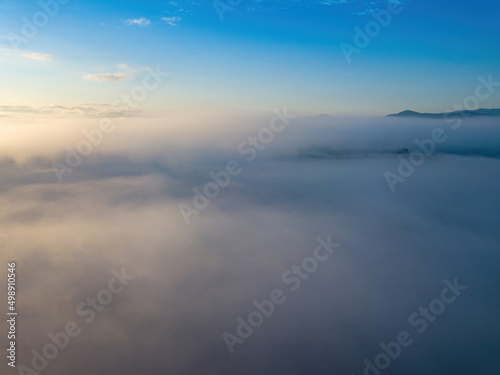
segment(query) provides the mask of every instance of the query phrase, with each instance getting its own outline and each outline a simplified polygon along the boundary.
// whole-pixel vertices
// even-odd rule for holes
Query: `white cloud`
[[[323,5],[328,5],[343,4],[347,3],[347,0],[323,0],[319,3]]]
[[[161,20],[165,22],[167,24],[173,26],[177,26],[178,22],[179,22],[183,19],[181,17],[177,17],[176,16],[172,17],[162,17]]]
[[[53,57],[52,55],[41,53],[34,52],[30,52],[28,53],[24,53],[20,55],[22,57],[34,60],[41,61],[52,61]]]
[[[94,103],[87,103],[74,106],[52,105],[40,107],[24,106],[16,106],[0,105],[0,117],[13,118],[20,118],[18,117],[26,118],[26,116],[38,116],[42,115],[53,116],[82,117],[80,116],[101,117],[122,117],[125,113],[129,116],[138,114],[141,112],[137,110],[129,111],[131,110],[125,111],[110,104]]]
[[[130,26],[134,26],[146,27],[151,25],[151,20],[147,19],[148,18],[140,17],[142,18],[131,19],[125,20],[125,23]]]
[[[53,56],[49,54],[42,53],[30,51],[23,51],[5,48],[0,48],[0,52],[6,55],[24,58],[33,60],[46,62],[51,61],[53,60]]]
[[[82,79],[90,81],[103,82],[119,82],[124,80],[130,78],[130,77],[121,73],[115,73],[97,74],[93,74],[85,73],[82,75]]]
[[[119,69],[123,71],[119,73],[101,73],[97,74],[83,73],[81,78],[88,81],[105,82],[119,82],[133,77],[137,70],[125,64],[121,63],[117,65],[118,70]]]
[[[131,73],[135,73],[137,70],[128,66],[125,64],[118,64],[117,67],[122,70],[127,71]]]

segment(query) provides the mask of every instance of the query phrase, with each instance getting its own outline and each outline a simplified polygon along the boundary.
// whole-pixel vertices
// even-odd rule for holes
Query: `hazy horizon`
[[[271,0],[101,1],[58,0],[24,1],[0,0],[0,62],[3,68],[0,95],[0,296],[4,320],[0,325],[4,354],[0,375],[260,374],[265,375],[446,375],[497,374],[500,369],[499,273],[500,163],[500,116],[470,116],[471,111],[500,108],[499,4],[494,1]],[[406,110],[439,116],[390,116]]]

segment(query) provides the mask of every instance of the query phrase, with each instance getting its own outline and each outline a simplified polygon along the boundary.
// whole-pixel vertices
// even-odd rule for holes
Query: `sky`
[[[441,375],[498,374],[500,369],[499,262],[500,109],[489,116],[383,116],[405,110],[439,113],[459,107],[500,108],[500,3],[492,0],[474,1],[414,0],[396,4],[378,0],[252,0],[224,2],[202,1],[0,0],[0,306],[4,315],[8,305],[8,263],[16,263],[16,368],[9,366],[5,352],[0,362],[0,375],[135,375],[139,374],[218,375]],[[2,350],[12,324],[0,319]]]
[[[0,82],[3,88],[0,98],[2,105],[40,107],[56,105],[70,107],[91,103],[108,104],[139,83],[146,67],[159,67],[171,75],[141,106],[141,110],[159,115],[197,111],[239,111],[262,112],[284,104],[302,114],[325,114],[354,116],[383,115],[408,109],[426,112],[443,112],[474,91],[477,76],[499,75],[499,4],[495,1],[405,1],[400,4],[401,13],[391,15],[391,21],[371,38],[367,46],[351,56],[349,63],[340,47],[343,42],[354,46],[355,28],[364,29],[374,18],[371,12],[387,12],[387,1],[262,1],[246,0],[233,7],[221,1],[217,10],[212,1],[68,1],[45,20],[37,21],[35,15],[43,9],[38,2],[2,0],[0,4],[0,60],[3,70]],[[34,18],[38,26],[32,35],[25,25]],[[486,108],[498,107],[498,103],[491,99],[483,103]]]

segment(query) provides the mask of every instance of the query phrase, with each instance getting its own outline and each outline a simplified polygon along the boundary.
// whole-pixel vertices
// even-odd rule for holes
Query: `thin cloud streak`
[[[18,57],[32,60],[44,62],[48,62],[53,61],[54,57],[54,56],[49,54],[31,51],[23,51],[5,48],[0,48],[0,52],[5,55],[14,57]]]
[[[125,20],[125,23],[129,26],[133,26],[146,27],[152,25],[151,20],[147,19],[148,18],[140,17],[142,18],[131,19]]]
[[[131,78],[125,74],[119,73],[93,74],[85,73],[81,76],[83,80],[99,82],[120,82],[129,78]]]
[[[173,26],[177,26],[178,24],[182,19],[181,17],[162,17],[161,20],[165,22],[167,24]]]

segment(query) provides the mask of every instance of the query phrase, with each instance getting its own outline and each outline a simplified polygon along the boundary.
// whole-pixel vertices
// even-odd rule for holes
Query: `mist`
[[[282,108],[268,114],[160,119],[142,117],[114,120],[91,140],[83,134],[100,128],[100,119],[38,119],[22,124],[7,120],[0,132],[0,231],[8,236],[2,239],[1,262],[16,261],[18,265],[19,311],[18,363],[32,369],[33,349],[41,353],[53,334],[64,330],[67,322],[76,322],[81,330],[40,373],[105,374],[167,373],[184,374],[378,374],[424,373],[428,374],[493,373],[500,365],[496,352],[499,330],[497,289],[500,236],[498,232],[500,167],[500,127],[495,119],[425,120],[420,119],[311,117],[298,116]],[[89,323],[77,311],[80,304],[97,295],[123,267],[132,278]],[[284,274],[313,255],[319,238],[339,245],[329,256],[303,278],[295,291]],[[410,316],[442,296],[443,288],[456,281],[466,287],[419,333],[424,324],[411,324]],[[238,336],[239,316],[245,321],[256,308],[254,301],[270,300],[275,289],[282,291],[281,302],[246,339]],[[400,332],[407,332],[412,340],[384,369],[366,370],[384,350],[380,345],[398,341]],[[79,154],[78,145],[84,140],[93,146],[87,155]],[[218,186],[216,197],[206,197],[206,185]],[[238,173],[227,173],[229,161],[236,161]],[[223,338],[226,332],[240,340],[234,345]],[[230,176],[218,183],[213,176]],[[181,207],[191,207],[187,218]]]

